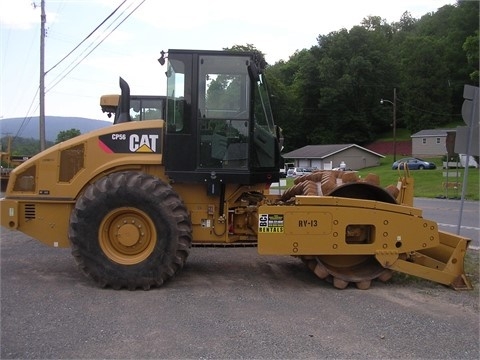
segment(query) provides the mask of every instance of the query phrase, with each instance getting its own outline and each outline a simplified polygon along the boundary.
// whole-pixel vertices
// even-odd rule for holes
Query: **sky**
[[[315,0],[297,0],[293,1],[267,0],[253,2],[234,0],[178,0],[174,1],[152,0],[45,0],[46,23],[45,54],[45,115],[50,116],[72,116],[103,120],[109,120],[101,111],[99,101],[101,95],[119,93],[118,80],[120,75],[129,83],[132,94],[151,95],[164,95],[166,85],[165,70],[157,61],[161,50],[176,49],[194,49],[219,50],[236,45],[251,44],[264,53],[269,64],[288,59],[298,50],[308,49],[317,44],[317,37],[344,28],[349,30],[368,16],[378,16],[390,23],[399,21],[406,10],[416,19],[445,5],[457,3],[449,0]],[[40,44],[41,0],[0,0],[0,119],[16,117],[27,118],[39,115]],[[98,30],[87,38],[123,1],[121,8]],[[86,38],[84,42],[63,61],[64,57],[77,47]]]

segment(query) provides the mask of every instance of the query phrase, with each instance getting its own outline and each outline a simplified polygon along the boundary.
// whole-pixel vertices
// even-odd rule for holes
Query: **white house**
[[[321,169],[335,168],[343,166],[342,161],[345,165],[345,168],[349,169],[356,170],[368,167],[378,166],[380,163],[380,159],[385,157],[385,156],[355,144],[335,144],[333,145],[308,145],[288,153],[282,154],[285,159],[293,160],[296,167],[309,167]]]
[[[446,145],[447,135],[448,132],[455,132],[457,129],[430,129],[426,130],[422,130],[412,135],[411,134],[412,144],[412,157],[440,157],[447,154],[447,149]]]

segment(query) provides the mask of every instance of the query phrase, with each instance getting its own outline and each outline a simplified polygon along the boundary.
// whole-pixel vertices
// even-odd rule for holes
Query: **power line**
[[[92,50],[91,50],[75,64],[73,62],[68,66],[73,66],[72,68],[62,75],[60,75],[56,78],[59,80],[54,79],[54,84],[50,86],[46,92],[48,92],[54,88],[61,81],[68,75],[96,49],[99,46],[124,22],[147,0],[142,0],[128,15],[106,35],[98,44],[94,46]],[[120,14],[115,20],[116,20],[125,13],[126,10]],[[89,47],[93,45],[92,42]],[[113,23],[108,26],[110,27]]]
[[[66,55],[59,61],[53,66],[48,70],[45,73],[45,75],[56,67],[61,63],[77,49],[89,38],[109,19],[123,6],[126,1],[127,0],[124,0],[110,15],[106,18],[88,35],[76,46]]]
[[[12,142],[14,142],[16,138],[20,136],[28,124],[32,117],[27,115],[23,118],[22,122],[19,127],[16,133]],[[37,88],[37,90],[27,111],[27,114],[29,114],[36,99],[39,92],[39,88]],[[35,112],[38,109],[39,105],[37,104],[36,108],[31,112]]]
[[[125,0],[109,15],[84,39],[72,50],[58,62],[54,66],[44,73],[44,75],[51,71],[61,63],[77,49],[89,38],[109,19],[123,6],[126,1]],[[135,7],[119,24],[103,38],[99,44],[98,44],[87,54],[69,71],[63,76],[54,84],[47,90],[51,90],[55,86],[62,80],[102,43],[115,30],[143,4],[146,0],[143,0],[140,4]],[[15,136],[15,138],[19,136],[32,118],[32,116],[27,115],[32,113],[32,107],[34,103],[37,98],[40,88],[38,87],[26,114],[27,114],[23,119],[21,124]],[[125,13],[125,11],[118,16],[116,20],[120,18],[121,15]],[[33,111],[33,112],[37,110],[39,106],[37,105]],[[127,9],[131,7],[130,5]]]
[[[432,115],[443,116],[458,116],[462,114],[458,113],[452,114],[442,113],[438,113],[426,110],[404,102],[400,99],[397,96],[397,100],[405,106],[412,108],[420,112],[427,113]]]

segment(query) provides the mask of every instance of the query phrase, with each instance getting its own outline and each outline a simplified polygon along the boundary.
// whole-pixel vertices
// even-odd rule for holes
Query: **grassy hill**
[[[446,190],[443,186],[447,179],[444,177],[446,170],[442,168],[442,160],[438,158],[429,158],[424,160],[434,162],[438,167],[433,170],[423,170],[409,171],[414,179],[414,197],[439,198],[445,197],[452,198],[459,198],[461,194],[461,188],[463,185],[465,169],[449,169],[449,175],[448,182],[458,182],[460,186],[456,189],[452,188]],[[387,155],[381,162],[380,166],[362,169],[358,172],[363,178],[369,173],[374,173],[380,177],[381,185],[383,188],[391,184],[396,184],[399,177],[402,173],[396,170],[392,170],[393,156]],[[466,200],[479,200],[480,186],[479,168],[468,168],[467,186],[465,196]]]

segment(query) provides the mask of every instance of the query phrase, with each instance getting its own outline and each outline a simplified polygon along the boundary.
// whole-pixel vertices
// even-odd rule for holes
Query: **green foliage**
[[[267,72],[273,96],[272,101],[277,123],[284,129],[286,151],[312,144],[353,143],[364,145],[376,139],[380,134],[391,132],[392,107],[379,104],[381,98],[392,100],[392,89],[397,88],[397,126],[408,130],[410,134],[423,129],[444,127],[448,124],[460,120],[460,111],[463,101],[463,88],[465,84],[478,85],[478,39],[479,1],[458,1],[456,5],[445,5],[436,12],[427,14],[420,19],[415,19],[406,11],[397,23],[388,24],[378,16],[370,16],[349,30],[342,29],[318,37],[316,46],[296,52],[286,61],[281,61],[267,68]]]
[[[11,155],[16,156],[31,156],[35,155],[40,152],[40,143],[38,139],[29,138],[14,137],[11,142]],[[8,152],[8,137],[4,137],[0,139],[1,148],[1,152]],[[49,147],[53,145],[52,141],[47,141],[45,146]]]
[[[475,35],[469,36],[465,41],[462,48],[465,52],[467,56],[468,64],[472,67],[472,72],[470,73],[470,77],[473,83],[477,86],[479,85],[479,71],[478,67],[479,61],[479,41],[480,43],[479,35],[479,31],[476,31]]]
[[[222,49],[227,51],[248,52],[255,52],[258,54],[259,60],[260,65],[261,63],[261,68],[264,68],[267,64],[265,59],[265,55],[254,46],[255,45],[249,44],[245,44],[247,45],[235,45],[230,48],[224,48]]]
[[[56,144],[67,140],[75,137],[81,134],[80,130],[72,128],[73,129],[61,131],[58,134],[55,142]]]
[[[12,156],[34,156],[40,152],[40,144],[39,139],[16,137],[11,140],[11,147],[10,151]],[[77,136],[81,134],[80,130],[72,128],[72,129],[64,131],[60,131],[57,136],[55,143],[50,141],[46,141],[46,148],[50,147],[55,144],[72,138]],[[0,139],[0,151],[6,153],[8,152],[8,138],[4,137]]]

